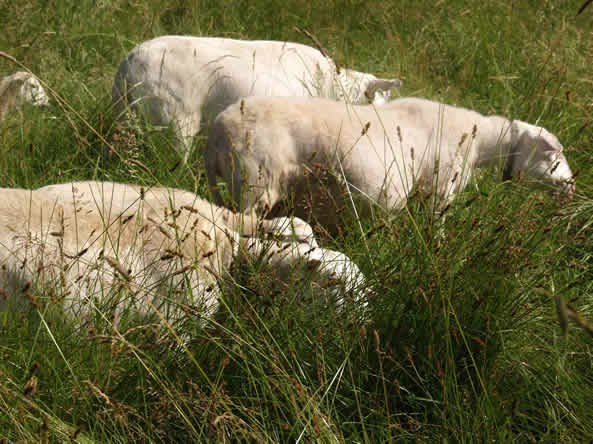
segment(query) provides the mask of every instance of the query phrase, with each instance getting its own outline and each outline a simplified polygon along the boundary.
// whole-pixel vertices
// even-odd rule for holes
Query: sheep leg
[[[199,132],[200,126],[200,121],[201,117],[199,113],[193,113],[183,118],[177,119],[175,123],[175,131],[179,140],[178,150],[183,156],[183,162],[186,164],[192,147],[195,135]]]
[[[440,181],[439,188],[436,195],[438,199],[435,206],[437,213],[441,214],[452,204],[458,193],[464,189],[469,181],[471,175],[468,169],[462,165],[461,167],[453,170],[447,177]]]

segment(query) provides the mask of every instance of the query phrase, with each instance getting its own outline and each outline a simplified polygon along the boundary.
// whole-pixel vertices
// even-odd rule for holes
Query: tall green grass
[[[590,42],[593,8],[576,17],[579,3],[565,1],[455,2],[349,0],[318,2],[283,1],[77,1],[43,0],[0,3],[0,48],[36,74],[59,96],[48,109],[23,108],[0,125],[0,186],[33,187],[71,180],[95,179],[176,186],[207,196],[199,142],[186,167],[178,164],[170,131],[123,132],[114,140],[116,124],[110,106],[111,85],[120,60],[136,43],[161,34],[189,34],[309,42],[301,30],[312,32],[342,65],[404,79],[403,95],[417,95],[540,124],[559,136],[574,171],[579,171],[576,197],[568,204],[520,182],[500,184],[500,171],[492,170],[476,178],[447,212],[445,221],[436,221],[429,203],[415,197],[403,211],[392,215],[380,211],[358,223],[348,209],[340,234],[322,242],[349,255],[365,273],[374,292],[365,323],[357,319],[355,306],[340,312],[330,303],[303,300],[297,295],[311,283],[297,275],[286,288],[275,285],[274,273],[263,264],[240,264],[224,286],[220,311],[204,325],[192,316],[175,328],[192,338],[185,350],[171,333],[157,324],[138,322],[113,330],[106,321],[92,329],[82,328],[52,305],[0,313],[0,436],[3,442],[32,441],[128,442],[132,441],[381,442],[404,441],[584,442],[593,439],[593,363],[591,335],[571,321],[565,334],[559,325],[555,299],[561,298],[585,320],[593,319],[591,117],[592,54]],[[21,68],[8,58],[0,58],[0,72],[8,74]]]

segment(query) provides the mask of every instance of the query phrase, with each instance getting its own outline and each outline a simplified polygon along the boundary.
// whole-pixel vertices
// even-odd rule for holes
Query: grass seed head
[[[461,148],[466,139],[467,139],[468,135],[467,133],[463,133],[458,144],[458,147]]]
[[[23,394],[26,396],[32,396],[36,394],[38,387],[38,380],[36,376],[32,375],[29,379],[25,386],[23,390]]]

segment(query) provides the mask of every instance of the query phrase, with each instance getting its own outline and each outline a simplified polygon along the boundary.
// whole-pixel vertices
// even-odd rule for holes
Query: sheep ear
[[[377,90],[389,91],[392,89],[398,88],[402,86],[401,80],[397,79],[385,79],[377,78],[379,79],[374,79],[369,82],[366,89],[366,94],[370,95],[374,94]]]
[[[538,139],[536,144],[538,151],[544,154],[549,155],[561,153],[563,150],[563,146],[552,136],[551,140],[548,135],[541,135]]]
[[[541,155],[551,156],[549,155],[557,155],[563,151],[563,147],[554,134],[548,132],[545,128],[526,123],[521,121],[516,120],[513,121],[514,129],[519,135],[518,144],[526,149],[538,151]]]
[[[11,91],[15,92],[20,92],[20,88],[25,84],[25,78],[15,78],[9,85],[10,92]]]

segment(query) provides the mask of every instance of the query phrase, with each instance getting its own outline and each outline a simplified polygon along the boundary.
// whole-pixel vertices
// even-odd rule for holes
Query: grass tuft
[[[578,177],[576,197],[567,204],[518,180],[501,184],[498,170],[474,179],[441,219],[433,213],[433,202],[415,196],[404,210],[390,215],[378,210],[359,220],[349,206],[335,210],[344,223],[336,233],[322,233],[323,243],[349,255],[364,272],[373,291],[364,320],[355,302],[338,311],[330,296],[312,284],[309,275],[295,274],[288,286],[279,286],[273,270],[262,263],[239,264],[224,283],[220,311],[206,321],[188,307],[188,316],[166,329],[157,317],[140,318],[130,309],[114,327],[108,298],[89,327],[64,316],[54,291],[33,286],[24,290],[21,307],[0,312],[0,437],[8,442],[62,441],[275,442],[511,441],[582,442],[593,440],[591,325],[593,321],[593,212],[592,175],[590,7],[577,16],[578,3],[543,1],[485,2],[367,1],[288,2],[115,0],[70,2],[45,0],[1,3],[0,73],[7,74],[26,68],[41,78],[53,99],[45,110],[27,106],[10,114],[0,127],[0,186],[33,188],[65,181],[94,179],[180,187],[208,197],[200,151],[205,137],[200,137],[186,166],[180,163],[171,129],[160,130],[135,121],[117,122],[111,106],[111,85],[120,60],[135,44],[161,34],[215,35],[238,38],[290,40],[310,44],[309,32],[340,65],[405,80],[405,94],[430,98],[540,124],[557,134]],[[127,297],[125,287],[111,297]]]

